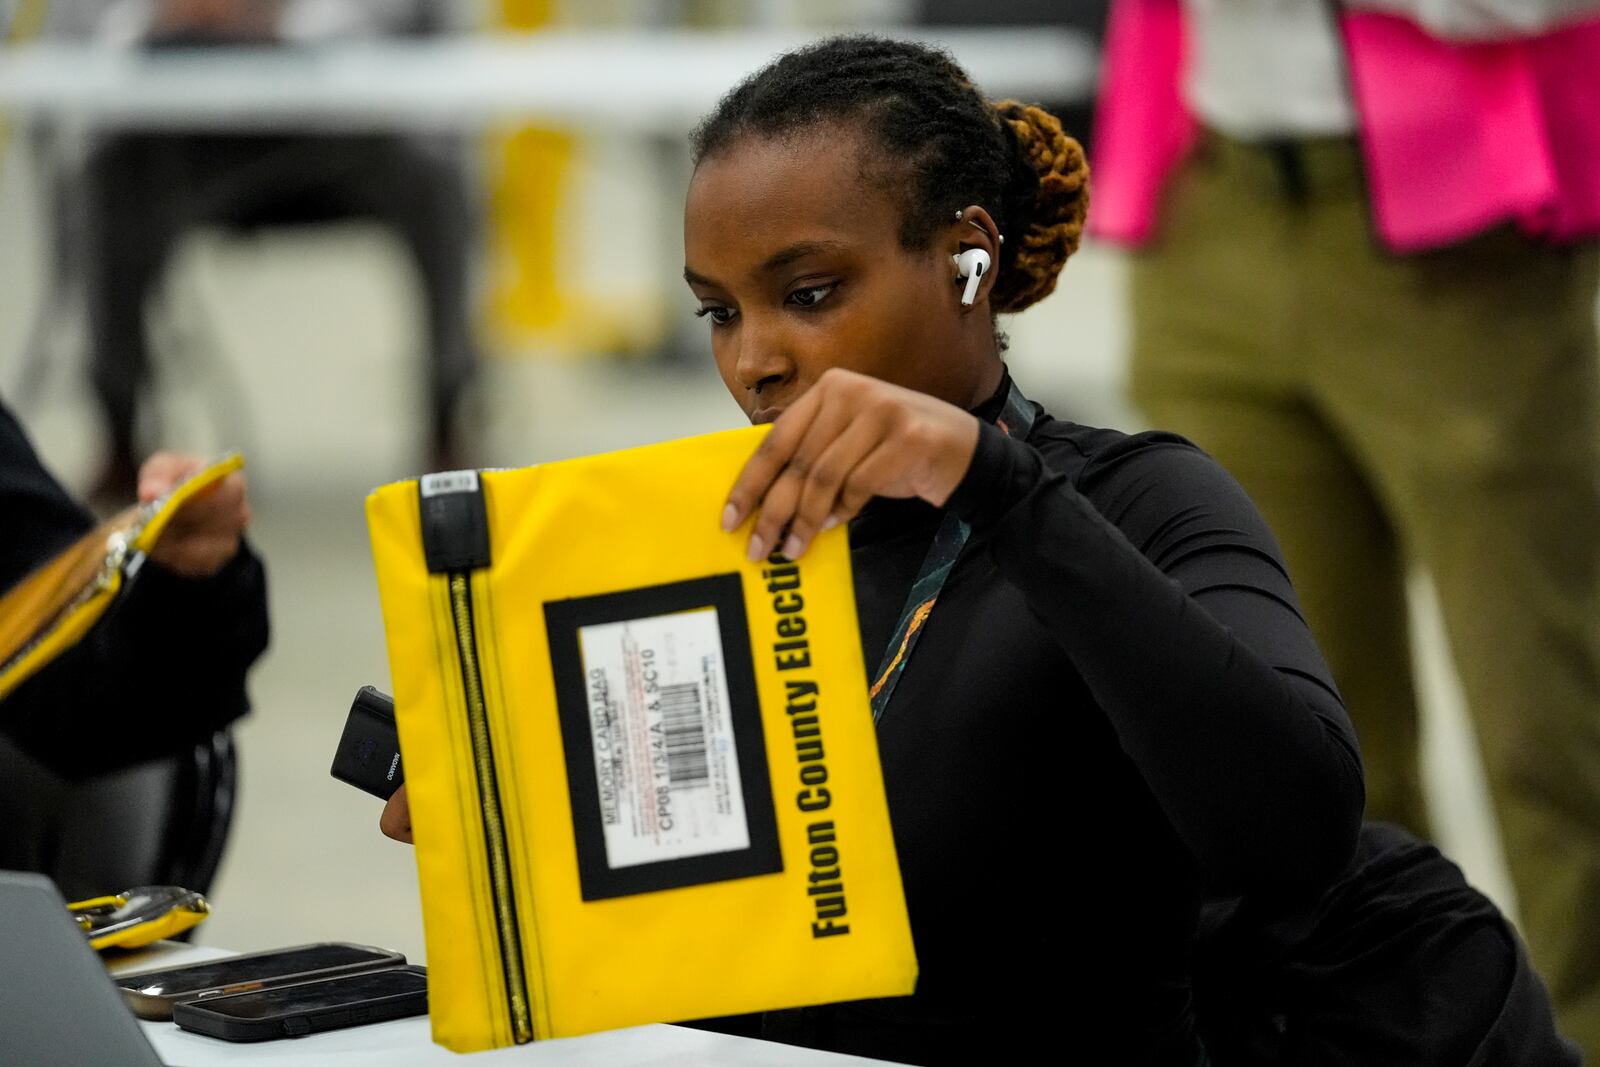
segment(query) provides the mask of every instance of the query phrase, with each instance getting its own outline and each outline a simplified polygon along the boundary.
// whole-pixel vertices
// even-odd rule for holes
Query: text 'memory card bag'
[[[727,491],[766,429],[753,428],[519,470],[442,473],[378,488],[367,501],[423,897],[434,1040],[459,1052],[641,1024],[911,993],[917,970],[881,776],[858,633],[845,528],[820,535],[800,563],[746,561],[747,528],[728,535],[716,527]]]

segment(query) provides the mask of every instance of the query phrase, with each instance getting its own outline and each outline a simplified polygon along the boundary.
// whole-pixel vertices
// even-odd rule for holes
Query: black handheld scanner
[[[369,685],[361,688],[355,696],[337,748],[330,772],[333,777],[386,801],[403,783],[404,779],[392,698]]]

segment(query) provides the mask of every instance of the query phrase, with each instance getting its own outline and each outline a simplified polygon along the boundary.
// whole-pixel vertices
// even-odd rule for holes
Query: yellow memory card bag
[[[0,699],[81,639],[106,612],[174,518],[194,498],[243,466],[243,457],[234,452],[194,474],[161,498],[130,508],[105,521],[30,574],[0,598]]]
[[[437,474],[376,489],[367,502],[422,891],[434,1040],[460,1052],[649,1023],[911,993],[916,967],[867,695],[845,529],[821,534],[800,562],[745,560],[748,528],[728,534],[717,528],[726,493],[765,430],[753,428],[525,469]]]

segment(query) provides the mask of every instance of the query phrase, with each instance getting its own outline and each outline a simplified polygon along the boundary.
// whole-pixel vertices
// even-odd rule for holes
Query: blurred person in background
[[[1144,248],[1132,259],[1132,396],[1154,423],[1189,435],[1239,478],[1278,535],[1309,619],[1355,720],[1367,772],[1368,815],[1425,832],[1405,592],[1407,568],[1418,563],[1432,575],[1478,739],[1533,960],[1550,983],[1564,1030],[1600,1058],[1600,620],[1596,298],[1600,248],[1600,3],[1587,0],[1321,0],[1115,0],[1097,125],[1095,234]]]
[[[145,307],[180,239],[197,227],[217,226],[240,231],[350,219],[374,220],[400,237],[418,270],[425,303],[426,461],[433,470],[461,465],[453,419],[476,366],[470,287],[476,215],[455,139],[393,132],[191,132],[164,130],[116,132],[97,142],[86,165],[83,185],[92,382],[103,416],[109,446],[90,498],[116,503],[132,492],[148,415],[142,410],[150,379]],[[152,49],[292,45],[339,38],[425,35],[448,29],[459,4],[423,0],[55,0],[51,32],[88,34]]]
[[[264,568],[243,538],[250,511],[243,474],[235,473],[183,508],[117,601],[83,638],[0,701],[0,732],[54,773],[69,782],[184,752],[249,711],[245,675],[267,646],[269,632]],[[8,590],[94,528],[94,518],[47,472],[9,408],[0,403],[0,593]],[[50,842],[18,840],[16,835],[48,822],[59,813],[11,810],[28,802],[27,770],[6,758],[0,800],[8,808],[0,844],[0,868],[49,870]],[[204,464],[195,457],[164,451],[149,458],[138,474],[138,498],[145,502],[163,496]],[[143,813],[154,821],[163,813]]]

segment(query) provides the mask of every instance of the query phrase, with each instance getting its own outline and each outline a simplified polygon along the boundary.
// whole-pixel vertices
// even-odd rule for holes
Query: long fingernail
[[[752,535],[748,546],[747,557],[751,562],[759,562],[765,557],[765,545],[763,539],[758,535]]]
[[[735,504],[730,503],[724,508],[721,519],[721,527],[724,532],[731,532],[738,525],[738,509]]]
[[[825,532],[834,528],[840,524],[839,517],[830,514],[824,521],[821,526],[821,530]]]
[[[803,553],[805,545],[798,536],[791,534],[785,542],[783,549],[783,553],[786,558],[791,561],[797,560]]]

